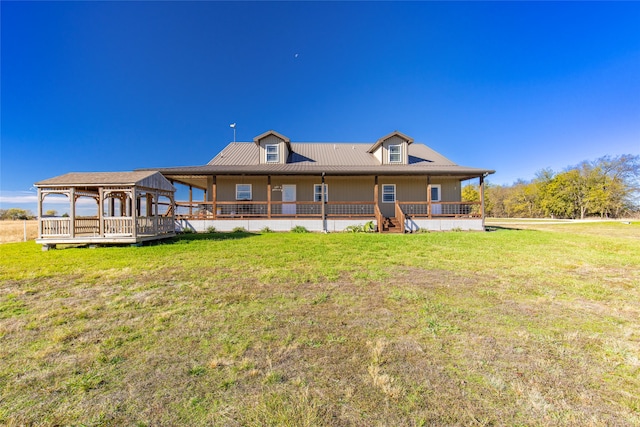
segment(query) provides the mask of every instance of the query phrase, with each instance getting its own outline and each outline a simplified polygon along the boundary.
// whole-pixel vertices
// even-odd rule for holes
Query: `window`
[[[432,201],[436,202],[441,200],[441,185],[437,184],[438,185],[432,185],[431,188],[431,201]]]
[[[322,194],[321,196],[322,188],[322,184],[315,184],[314,187],[314,202],[318,202],[322,201]],[[328,185],[326,183],[324,184],[325,200],[323,201],[327,202],[328,200]]]
[[[385,203],[395,203],[396,199],[396,186],[397,185],[393,184],[382,185],[382,202]]]
[[[277,144],[269,144],[267,145],[266,146],[266,161],[269,162],[279,162],[279,148]]]
[[[389,162],[392,163],[400,163],[401,161],[401,145],[389,145]]]
[[[252,198],[252,185],[250,184],[236,184],[236,200],[251,200]]]

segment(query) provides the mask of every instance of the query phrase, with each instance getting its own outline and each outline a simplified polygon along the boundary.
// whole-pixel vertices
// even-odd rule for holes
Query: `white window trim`
[[[389,163],[402,163],[402,144],[394,144],[388,146],[388,157]],[[392,147],[398,147],[399,152],[397,153],[393,153],[394,154],[398,154],[399,157],[397,161],[392,160],[392,151]]]
[[[236,184],[236,200],[252,200],[252,184]],[[239,187],[241,186],[248,186],[249,188],[249,198],[239,198]]]
[[[442,199],[442,191],[441,184],[431,184],[431,190],[432,192],[433,188],[437,188],[438,190],[438,199],[435,199],[431,198],[431,201],[434,202],[440,202]]]
[[[279,145],[277,144],[266,144],[265,147],[265,159],[267,163],[279,163]],[[270,153],[269,154],[269,150],[270,146],[275,148],[275,153]],[[269,160],[269,155],[271,154],[271,155],[275,154],[276,159],[274,160]]]
[[[320,202],[321,200],[321,188],[322,184],[314,184],[314,202]],[[328,184],[324,184],[325,189],[325,193],[324,194],[325,198],[325,202],[327,202],[329,197],[328,196]]]
[[[382,203],[395,203],[396,199],[396,184],[383,184],[382,187]],[[385,201],[385,194],[392,194],[393,196],[393,200],[391,201]],[[385,187],[390,187],[394,188],[392,193],[385,192]]]

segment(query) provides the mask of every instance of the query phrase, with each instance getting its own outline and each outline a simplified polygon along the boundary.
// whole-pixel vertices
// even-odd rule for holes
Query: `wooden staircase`
[[[402,233],[399,220],[395,217],[385,217],[382,223],[382,227],[381,232],[388,233]]]

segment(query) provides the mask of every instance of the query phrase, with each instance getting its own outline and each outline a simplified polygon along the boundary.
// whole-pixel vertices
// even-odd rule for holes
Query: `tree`
[[[600,202],[601,200],[600,212],[601,216],[608,215],[618,217],[630,212],[640,210],[640,155],[625,154],[612,158],[608,156],[601,157],[594,162],[594,166],[598,168],[601,172],[600,183],[601,187]]]
[[[462,201],[467,202],[478,202],[480,201],[480,197],[479,192],[476,185],[470,184],[462,188],[462,194],[461,192]]]
[[[45,213],[46,216],[57,216],[57,211],[53,209],[49,209],[51,210],[47,210]]]
[[[504,203],[510,190],[510,187],[508,187],[486,183],[485,186],[485,212],[487,216],[498,217],[508,217],[507,211]]]
[[[4,210],[0,212],[1,216],[1,219],[6,220],[16,220],[27,219],[31,219],[35,216],[30,212],[32,211],[16,208],[9,208],[11,209]]]
[[[528,217],[530,218],[540,216],[540,212],[538,198],[539,189],[536,183],[519,180],[512,187],[504,201],[505,208],[509,217]]]
[[[469,184],[462,188],[461,198],[463,202],[471,202],[480,203],[480,193],[477,185]],[[473,205],[470,212],[474,214],[480,214],[482,207],[479,205]]]
[[[559,173],[546,169],[540,170],[533,181],[518,180],[511,186],[492,185],[487,182],[485,186],[485,211],[488,216],[499,217],[536,217],[583,218],[594,215],[602,217],[619,217],[640,212],[640,156],[627,154],[614,157],[605,156],[593,161],[584,161]],[[462,189],[462,201],[477,201],[479,197],[477,186],[470,185]]]

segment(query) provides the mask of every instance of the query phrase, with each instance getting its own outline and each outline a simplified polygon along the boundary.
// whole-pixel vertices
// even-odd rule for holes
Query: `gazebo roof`
[[[175,192],[176,188],[158,171],[134,171],[132,172],[73,172],[44,180],[35,183],[35,187],[54,187],[65,186],[88,187],[111,186],[135,186]]]

